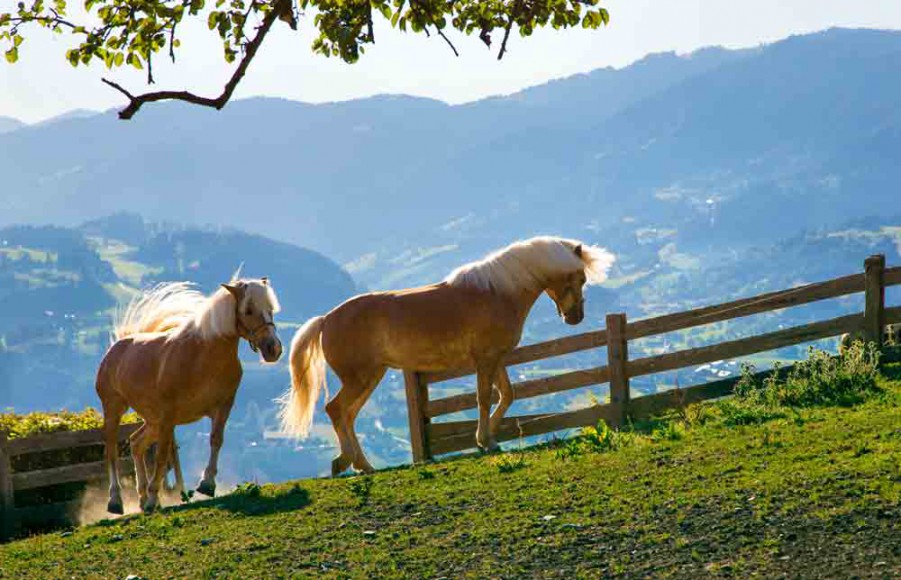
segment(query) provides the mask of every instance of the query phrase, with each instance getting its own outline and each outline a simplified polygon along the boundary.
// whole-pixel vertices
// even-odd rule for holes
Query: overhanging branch
[[[107,79],[101,79],[104,83],[120,92],[129,99],[129,104],[117,114],[121,120],[131,119],[145,103],[167,100],[177,100],[221,110],[229,101],[235,89],[245,75],[247,69],[272,26],[286,10],[291,10],[291,0],[278,0],[270,11],[266,13],[262,23],[258,29],[255,37],[246,45],[244,55],[219,97],[213,98],[200,96],[188,91],[157,91],[134,95],[120,85]]]

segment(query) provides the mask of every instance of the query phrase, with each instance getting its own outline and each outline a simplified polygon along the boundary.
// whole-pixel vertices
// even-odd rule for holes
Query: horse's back
[[[458,288],[444,283],[396,291],[368,293],[352,298],[328,314],[323,327],[323,346],[328,363],[340,373],[340,367],[351,365],[373,365],[422,370],[436,370],[472,364],[474,352],[506,351],[514,347],[521,331],[513,306],[489,292],[468,288]]]

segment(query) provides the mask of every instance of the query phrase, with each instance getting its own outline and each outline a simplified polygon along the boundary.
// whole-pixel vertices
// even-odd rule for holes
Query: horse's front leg
[[[199,483],[196,491],[210,497],[215,495],[216,484],[215,480],[218,470],[218,458],[220,450],[224,440],[224,429],[232,407],[234,399],[232,398],[224,405],[215,411],[212,416],[212,427],[210,439],[211,450],[208,464],[204,471],[203,478]]]
[[[491,404],[492,390],[492,383],[497,371],[497,364],[490,365],[479,365],[477,372],[477,400],[479,416],[476,437],[477,446],[486,451],[493,451],[498,449],[499,447],[491,431],[489,416]]]
[[[490,418],[490,431],[492,438],[496,436],[498,430],[506,412],[511,405],[514,399],[514,394],[505,365],[501,364],[498,368],[496,375],[496,380],[495,384],[499,392],[499,402]]]

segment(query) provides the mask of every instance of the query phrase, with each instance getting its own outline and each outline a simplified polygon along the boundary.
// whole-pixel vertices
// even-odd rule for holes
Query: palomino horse
[[[174,426],[195,422],[205,416],[212,419],[211,454],[197,491],[214,496],[219,451],[223,442],[223,433],[243,371],[238,355],[239,340],[243,338],[269,362],[277,362],[283,349],[276,333],[273,316],[279,309],[276,294],[266,278],[255,280],[232,280],[207,298],[186,283],[168,283],[159,285],[133,300],[115,327],[115,341],[102,360],[97,374],[96,389],[103,406],[106,450],[105,459],[110,479],[108,512],[123,514],[118,469],[117,435],[122,414],[131,406],[145,422],[131,437],[131,450],[135,465],[138,491],[142,509],[147,513],[158,506],[160,485],[170,461],[177,461],[174,439]],[[155,442],[157,447],[149,486],[144,456]]]
[[[341,453],[332,463],[333,476],[350,467],[366,472],[372,471],[353,430],[356,416],[389,367],[420,371],[435,371],[459,368],[476,368],[479,418],[475,441],[481,449],[492,450],[498,446],[493,436],[514,396],[502,359],[518,344],[527,315],[541,294],[546,292],[567,324],[576,325],[584,318],[583,284],[604,281],[615,256],[603,249],[556,237],[538,237],[512,244],[487,257],[454,270],[442,283],[412,289],[364,294],[351,299],[324,315],[310,319],[296,332],[289,351],[292,386],[281,400],[282,430],[301,436],[308,434],[315,404],[326,377],[326,361],[341,380],[342,387],[326,407],[339,441]],[[497,387],[501,398],[489,421],[492,383]]]

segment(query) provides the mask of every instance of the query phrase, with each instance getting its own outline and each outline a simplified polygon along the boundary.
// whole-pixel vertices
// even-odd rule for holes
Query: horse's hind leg
[[[118,460],[119,456],[118,441],[119,428],[122,416],[128,407],[123,398],[114,394],[110,394],[105,396],[102,402],[103,406],[104,422],[103,431],[105,446],[105,453],[104,458],[109,477],[109,500],[107,508],[108,513],[120,514],[124,513],[119,476],[119,469]]]
[[[155,510],[159,505],[159,491],[168,466],[171,454],[171,448],[174,437],[174,427],[170,424],[163,424],[158,428],[157,450],[152,475],[147,490],[146,502],[143,502],[142,508],[145,513],[149,513]]]
[[[180,497],[184,497],[185,488],[183,478],[178,449],[178,445],[176,439],[173,437],[171,448],[171,463],[175,476],[175,487],[173,491]]]
[[[332,475],[336,476],[346,470],[352,464],[355,469],[368,474],[374,470],[364,454],[355,434],[354,423],[357,415],[385,373],[386,368],[382,367],[366,373],[356,373],[352,376],[339,373],[342,383],[342,387],[331,401],[326,405],[326,410],[330,417],[339,442],[341,453],[332,463]]]
[[[146,422],[130,436],[130,445],[135,471],[136,485],[139,498],[139,503],[142,508],[146,500],[147,488],[148,482],[145,461],[145,456],[153,438],[152,430]]]

